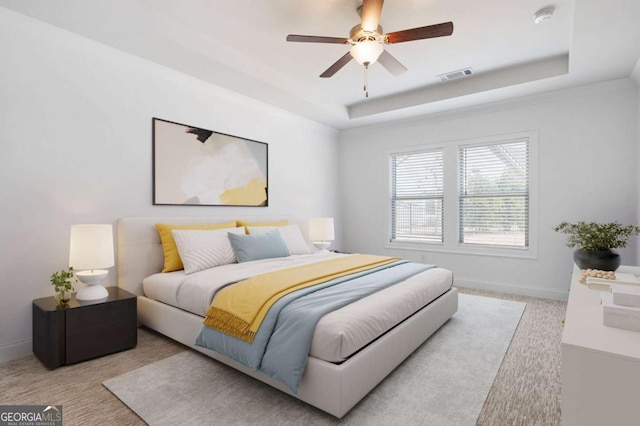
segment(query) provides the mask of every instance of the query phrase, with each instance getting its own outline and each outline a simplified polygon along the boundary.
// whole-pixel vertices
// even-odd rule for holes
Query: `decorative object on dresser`
[[[636,286],[640,285],[635,276],[630,274],[636,280],[637,285],[621,284],[611,284],[610,292],[603,293],[602,297],[603,317],[603,325],[611,327],[615,327],[629,330],[640,331],[640,287]]]
[[[640,308],[640,287],[621,284],[612,284],[611,287],[612,299],[614,304],[638,308]],[[637,281],[637,285],[640,285],[640,282]]]
[[[603,325],[610,327],[614,327],[629,330],[640,331],[640,308],[632,307],[616,304],[614,303],[612,293],[603,293],[601,300],[603,315]]]
[[[105,298],[109,295],[107,291],[101,284],[110,272],[101,268],[106,268],[114,266],[113,231],[111,224],[91,224],[89,225],[72,225],[71,232],[69,262],[70,266],[84,271],[75,272],[76,278],[88,286],[79,290],[76,296],[77,300],[95,300]]]
[[[611,292],[611,286],[616,285],[636,286],[640,286],[640,282],[635,275],[627,273],[607,271],[587,270],[583,270],[579,281],[584,284],[586,284],[589,289]]]
[[[331,217],[320,217],[310,219],[309,238],[317,249],[327,249],[335,239],[334,224],[334,219]]]
[[[259,206],[264,207],[268,206],[268,145],[265,143],[160,119],[153,117],[153,205]]]
[[[74,290],[73,283],[78,281],[74,277],[73,267],[69,267],[68,271],[62,270],[53,273],[50,278],[50,282],[54,287],[56,293],[55,297],[59,304],[64,306],[68,303],[71,298],[71,292]]]
[[[137,309],[136,296],[117,287],[109,287],[107,298],[96,301],[80,301],[74,296],[62,307],[54,297],[35,299],[32,304],[33,351],[36,356],[48,369],[75,363],[135,347],[137,343]]]
[[[602,223],[578,221],[576,224],[563,222],[556,226],[554,230],[568,235],[567,247],[579,247],[574,253],[574,260],[579,269],[597,269],[607,271],[614,271],[621,265],[620,255],[612,249],[626,247],[630,236],[640,234],[640,228],[636,225],[622,225],[618,222]]]
[[[587,280],[596,278],[602,280],[616,280],[616,275],[614,271],[605,271],[594,269],[585,269],[581,271],[581,275],[578,281],[586,285]]]

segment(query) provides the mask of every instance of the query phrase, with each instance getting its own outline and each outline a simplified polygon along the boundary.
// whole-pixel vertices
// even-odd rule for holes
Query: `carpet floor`
[[[138,332],[138,346],[134,349],[51,371],[45,368],[33,355],[0,365],[0,404],[63,404],[65,425],[143,425],[144,421],[103,386],[101,382],[185,351],[185,347],[150,330],[141,327]],[[524,302],[527,306],[478,419],[477,425],[560,425],[560,345],[562,326],[566,304],[562,302],[464,289],[460,291],[465,293]]]

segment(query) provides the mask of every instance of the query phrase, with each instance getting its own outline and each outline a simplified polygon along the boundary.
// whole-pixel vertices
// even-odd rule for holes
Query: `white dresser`
[[[574,266],[562,340],[562,364],[561,368],[562,382],[561,400],[562,408],[562,425],[569,426],[609,425],[613,426],[640,425],[640,332],[632,331],[604,326],[602,322],[601,291],[587,289],[586,285],[579,283],[580,270]],[[640,268],[623,266],[618,271],[632,273],[640,277]]]

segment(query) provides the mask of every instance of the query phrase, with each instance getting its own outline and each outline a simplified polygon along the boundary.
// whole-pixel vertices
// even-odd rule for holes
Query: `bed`
[[[326,342],[331,340],[330,325],[350,317],[359,310],[357,303],[348,305],[324,317],[317,325],[305,370],[296,393],[281,383],[222,354],[195,344],[203,322],[203,304],[198,305],[197,298],[184,297],[177,301],[176,291],[171,290],[171,274],[157,275],[163,269],[163,252],[155,224],[159,222],[177,224],[198,224],[224,222],[229,219],[178,217],[150,217],[146,218],[123,218],[118,221],[117,230],[118,286],[138,296],[138,322],[187,346],[299,399],[336,417],[341,418],[457,311],[457,290],[453,287],[451,273],[441,268],[436,268],[427,274],[441,286],[430,298],[430,302],[416,311],[371,342],[365,342],[363,347],[344,345],[330,346]],[[406,287],[412,283],[403,282],[388,291],[402,292],[402,284]],[[304,256],[292,256],[289,262],[305,262]],[[378,298],[380,304],[385,295],[373,295],[368,297]],[[163,279],[167,280],[165,285],[161,284]],[[154,275],[157,279],[149,280]]]

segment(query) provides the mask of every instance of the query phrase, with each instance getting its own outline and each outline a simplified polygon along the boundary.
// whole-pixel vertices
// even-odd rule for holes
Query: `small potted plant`
[[[56,293],[56,298],[59,304],[63,305],[69,302],[71,297],[71,293],[74,289],[73,284],[78,281],[74,278],[73,267],[69,267],[68,271],[63,270],[53,273],[50,278],[50,281],[53,286]]]
[[[579,247],[574,253],[574,260],[577,266],[582,269],[595,269],[607,271],[614,271],[621,265],[620,255],[612,249],[626,247],[630,236],[640,234],[640,228],[636,225],[623,225],[617,222],[607,223],[602,223],[578,221],[577,223],[562,222],[553,229],[558,232],[568,234],[567,247]]]

